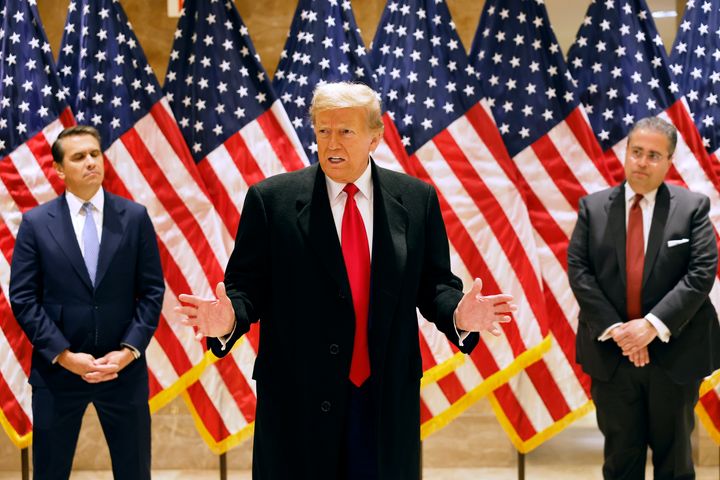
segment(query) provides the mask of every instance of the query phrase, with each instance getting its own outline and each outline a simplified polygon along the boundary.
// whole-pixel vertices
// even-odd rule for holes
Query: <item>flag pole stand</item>
[[[226,452],[219,455],[220,478],[220,480],[227,480],[227,459]]]
[[[419,461],[419,475],[418,480],[422,480],[423,476],[423,443],[421,440],[420,444]]]
[[[518,480],[525,480],[525,454],[522,453],[518,451],[518,462],[517,460],[518,468]]]
[[[29,480],[29,461],[28,448],[21,448],[21,476],[22,480]]]

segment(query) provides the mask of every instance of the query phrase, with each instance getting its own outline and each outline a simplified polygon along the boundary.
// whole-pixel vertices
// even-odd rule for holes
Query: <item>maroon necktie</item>
[[[354,197],[359,189],[353,184],[347,184],[343,190],[348,194],[342,220],[341,240],[342,250],[352,295],[355,317],[355,333],[351,366],[349,378],[355,386],[361,386],[370,375],[370,363],[369,359],[367,327],[369,306],[370,282],[370,258],[367,234],[362,218],[356,204]]]
[[[639,203],[643,198],[641,194],[636,194],[629,212],[627,227],[626,260],[627,296],[627,308],[628,320],[634,319],[642,317],[642,287],[644,263],[644,243],[642,210]]]

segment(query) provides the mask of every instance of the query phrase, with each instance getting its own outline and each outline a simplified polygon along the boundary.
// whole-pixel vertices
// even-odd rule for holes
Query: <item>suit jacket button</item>
[[[346,297],[345,296],[343,292],[341,291],[338,292],[338,296],[341,300],[345,300]]]
[[[339,345],[335,344],[331,344],[329,348],[330,354],[335,355],[337,355],[339,352]]]
[[[320,406],[322,412],[326,413],[330,411],[331,407],[331,403],[328,401],[323,401]]]

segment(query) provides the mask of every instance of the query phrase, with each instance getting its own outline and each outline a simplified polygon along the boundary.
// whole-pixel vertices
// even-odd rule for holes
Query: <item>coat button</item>
[[[323,401],[320,406],[322,412],[326,413],[330,411],[331,407],[331,403],[328,401]]]
[[[345,300],[346,297],[342,291],[338,291],[338,296],[341,300]]]
[[[331,344],[329,348],[329,350],[330,354],[335,355],[337,355],[339,352],[339,345],[335,344]]]

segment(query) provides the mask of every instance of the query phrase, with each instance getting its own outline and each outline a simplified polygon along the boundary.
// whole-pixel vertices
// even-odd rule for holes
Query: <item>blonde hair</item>
[[[342,82],[335,82],[333,83],[325,83],[318,85],[315,89],[309,112],[311,121],[314,126],[317,113],[322,111],[346,108],[360,107],[365,109],[367,113],[367,122],[368,128],[372,131],[384,131],[384,125],[382,119],[382,113],[380,101],[376,92],[366,85],[360,83]]]

